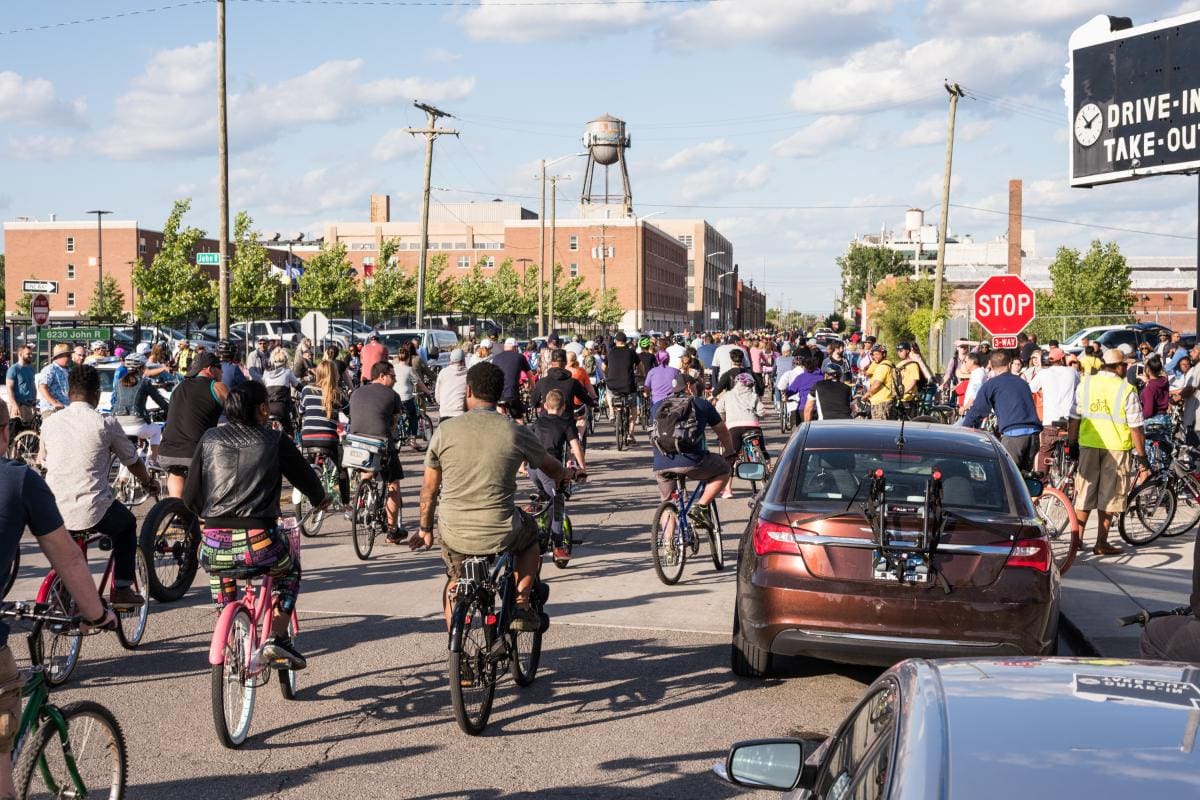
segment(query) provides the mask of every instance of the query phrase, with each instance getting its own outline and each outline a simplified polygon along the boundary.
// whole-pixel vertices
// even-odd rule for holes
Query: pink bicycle
[[[235,570],[222,570],[221,576],[243,582],[240,596],[225,606],[220,615],[210,644],[209,661],[212,668],[211,681],[213,717],[218,739],[228,748],[238,748],[248,736],[253,714],[257,688],[269,681],[272,669],[262,653],[263,648],[271,639],[272,598],[273,579],[255,567]],[[293,558],[299,559],[301,522],[294,517],[283,517],[279,524],[287,534]],[[296,670],[279,670],[280,691],[285,699],[294,700],[299,689]],[[299,632],[298,616],[293,609],[288,631],[294,641]]]
[[[78,662],[83,638],[78,629],[67,626],[48,626],[50,639],[48,645],[43,647],[46,680],[52,686],[60,686],[69,679]],[[149,609],[149,591],[148,570],[144,556],[140,549],[135,553],[135,579],[131,588],[144,600],[140,607],[117,613],[119,624],[115,631],[121,646],[130,650],[137,648],[142,641],[147,625]],[[52,613],[68,616],[78,615],[73,600],[55,571],[51,569],[42,582],[36,597],[36,603],[49,605]],[[105,597],[114,577],[114,556],[112,543],[108,536],[88,530],[71,533],[86,559],[89,545],[96,544],[101,551],[111,551],[102,576],[98,590],[101,597]]]

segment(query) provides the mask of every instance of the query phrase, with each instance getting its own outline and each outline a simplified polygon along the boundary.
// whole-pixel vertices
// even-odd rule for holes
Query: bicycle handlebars
[[[1177,615],[1189,615],[1193,612],[1190,606],[1181,606],[1173,609],[1167,610],[1150,611],[1142,610],[1134,614],[1120,617],[1116,619],[1118,626],[1125,627],[1134,624],[1146,625],[1150,619],[1161,617]]]

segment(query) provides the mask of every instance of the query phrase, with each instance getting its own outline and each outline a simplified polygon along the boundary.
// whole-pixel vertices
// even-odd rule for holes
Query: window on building
[[[428,250],[437,250],[441,249],[440,243],[434,242],[428,242]]]
[[[578,251],[579,247],[579,241],[577,235],[571,235],[569,238],[569,251]]]
[[[694,259],[689,259],[687,262],[687,274],[688,278],[694,277],[695,269],[695,263]]]
[[[459,250],[466,250],[467,248],[466,242],[455,242],[452,249]]]
[[[67,308],[75,308],[75,292],[67,292]]]
[[[138,251],[139,255],[146,254],[146,241],[144,237],[139,237]]]
[[[470,267],[470,258],[467,256],[459,256],[457,259],[457,267],[461,269],[466,269]]]
[[[692,235],[681,235],[677,237],[680,242],[690,249],[693,245],[694,239]]]
[[[579,268],[577,263],[569,263],[569,273],[571,277],[577,277],[579,273]]]
[[[495,256],[486,256],[484,264],[485,268],[495,268]]]
[[[74,237],[66,237],[66,252],[71,253],[75,252],[75,242]]]
[[[68,279],[72,280],[76,277],[74,264],[67,264],[66,273]]]

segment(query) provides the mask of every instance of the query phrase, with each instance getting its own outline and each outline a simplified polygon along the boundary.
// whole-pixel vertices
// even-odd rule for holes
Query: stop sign
[[[1016,335],[1022,331],[1035,317],[1035,294],[1020,276],[1007,274],[990,277],[976,291],[974,297],[974,310],[976,321],[992,336]]]
[[[33,322],[37,326],[41,326],[45,324],[48,318],[50,307],[48,296],[45,294],[36,294],[31,301],[31,314]]]

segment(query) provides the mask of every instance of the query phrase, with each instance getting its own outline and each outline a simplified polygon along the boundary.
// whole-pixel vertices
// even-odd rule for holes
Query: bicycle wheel
[[[283,698],[287,700],[295,700],[299,691],[298,680],[298,671],[293,669],[277,670],[279,687]],[[297,640],[298,636],[295,613],[294,612],[292,618],[289,622],[288,635],[294,644]]]
[[[295,504],[298,519],[304,520],[300,528],[301,534],[308,539],[318,536],[327,514],[324,509],[311,514],[305,521],[305,517],[312,509],[311,503],[302,494],[300,500]]]
[[[37,459],[40,448],[40,436],[38,432],[33,430],[27,430],[19,433],[11,440],[7,456],[12,459],[22,461],[31,468],[37,470],[41,474]]]
[[[1137,487],[1129,497],[1126,510],[1119,516],[1118,529],[1121,537],[1131,545],[1140,546],[1150,543],[1160,536],[1169,526],[1175,513],[1176,505],[1176,497],[1172,488],[1160,479],[1154,478]]]
[[[526,687],[532,684],[535,679],[540,660],[543,633],[540,629],[536,631],[510,631],[510,665],[514,681],[519,687]],[[535,607],[540,614],[543,610],[545,597],[548,593],[548,587],[538,582],[534,587],[531,595],[534,599]]]
[[[652,526],[652,537],[651,544],[654,567],[659,578],[665,585],[675,585],[681,577],[687,556],[677,506],[670,500],[662,502],[656,511]]]
[[[572,524],[569,517],[564,512],[563,523],[563,528],[564,546],[568,554],[572,553],[574,541]],[[562,569],[566,569],[569,563],[569,559],[555,559],[554,563],[557,568]]]
[[[77,628],[69,628],[56,623],[45,626],[39,635],[43,638],[42,652],[46,680],[52,686],[60,686],[68,680],[78,663],[82,640]],[[60,578],[56,576],[49,589],[47,600],[53,613],[72,616],[76,613],[74,602]],[[44,639],[48,635],[48,646]]]
[[[483,609],[476,598],[468,601],[457,601],[451,629],[460,631],[461,643],[458,648],[451,648],[448,661],[451,700],[456,721],[462,731],[470,735],[477,735],[483,731],[489,718],[494,697],[497,662],[488,656],[494,637],[494,627],[487,624],[488,609]]]
[[[1163,532],[1164,537],[1175,537],[1186,533],[1195,528],[1200,519],[1200,485],[1189,475],[1182,479],[1183,486],[1176,489],[1176,512],[1171,522]]]
[[[248,660],[253,632],[249,615],[243,607],[235,613],[228,630],[223,649],[223,663],[211,666],[211,686],[213,719],[218,739],[226,748],[236,748],[244,742],[248,734],[253,715],[257,683],[247,674]]]
[[[13,774],[18,797],[30,799],[76,797],[109,798],[116,800],[124,797],[127,773],[127,756],[125,740],[119,724],[110,711],[96,702],[80,701],[58,708],[66,728],[60,729],[48,714],[43,713],[39,726],[22,749]]]
[[[1073,563],[1080,546],[1080,538],[1078,520],[1073,507],[1069,500],[1060,491],[1047,487],[1035,502],[1035,509],[1045,523],[1054,559],[1061,574],[1065,574]]]
[[[178,498],[165,497],[152,506],[142,524],[139,545],[148,566],[148,587],[150,596],[160,602],[172,602],[181,598],[191,586],[197,572],[200,534],[198,521]]]
[[[623,408],[618,410],[614,416],[615,422],[616,445],[618,451],[622,451],[626,449],[627,445],[626,439],[628,430],[628,411]]]
[[[417,437],[427,443],[432,436],[434,429],[434,425],[430,416],[426,413],[421,413],[418,418]]]
[[[352,537],[354,549],[358,558],[362,560],[368,560],[373,549],[375,534],[374,518],[376,501],[376,489],[374,480],[364,480],[358,487],[354,500],[352,520]]]
[[[718,571],[723,570],[724,562],[723,536],[715,502],[710,506],[714,523],[714,528],[708,531],[710,554],[714,567]]]
[[[131,650],[136,649],[142,641],[147,626],[150,603],[148,571],[144,554],[139,549],[135,555],[135,581],[133,588],[142,597],[144,602],[140,607],[118,613],[118,626],[115,632],[122,647]]]

